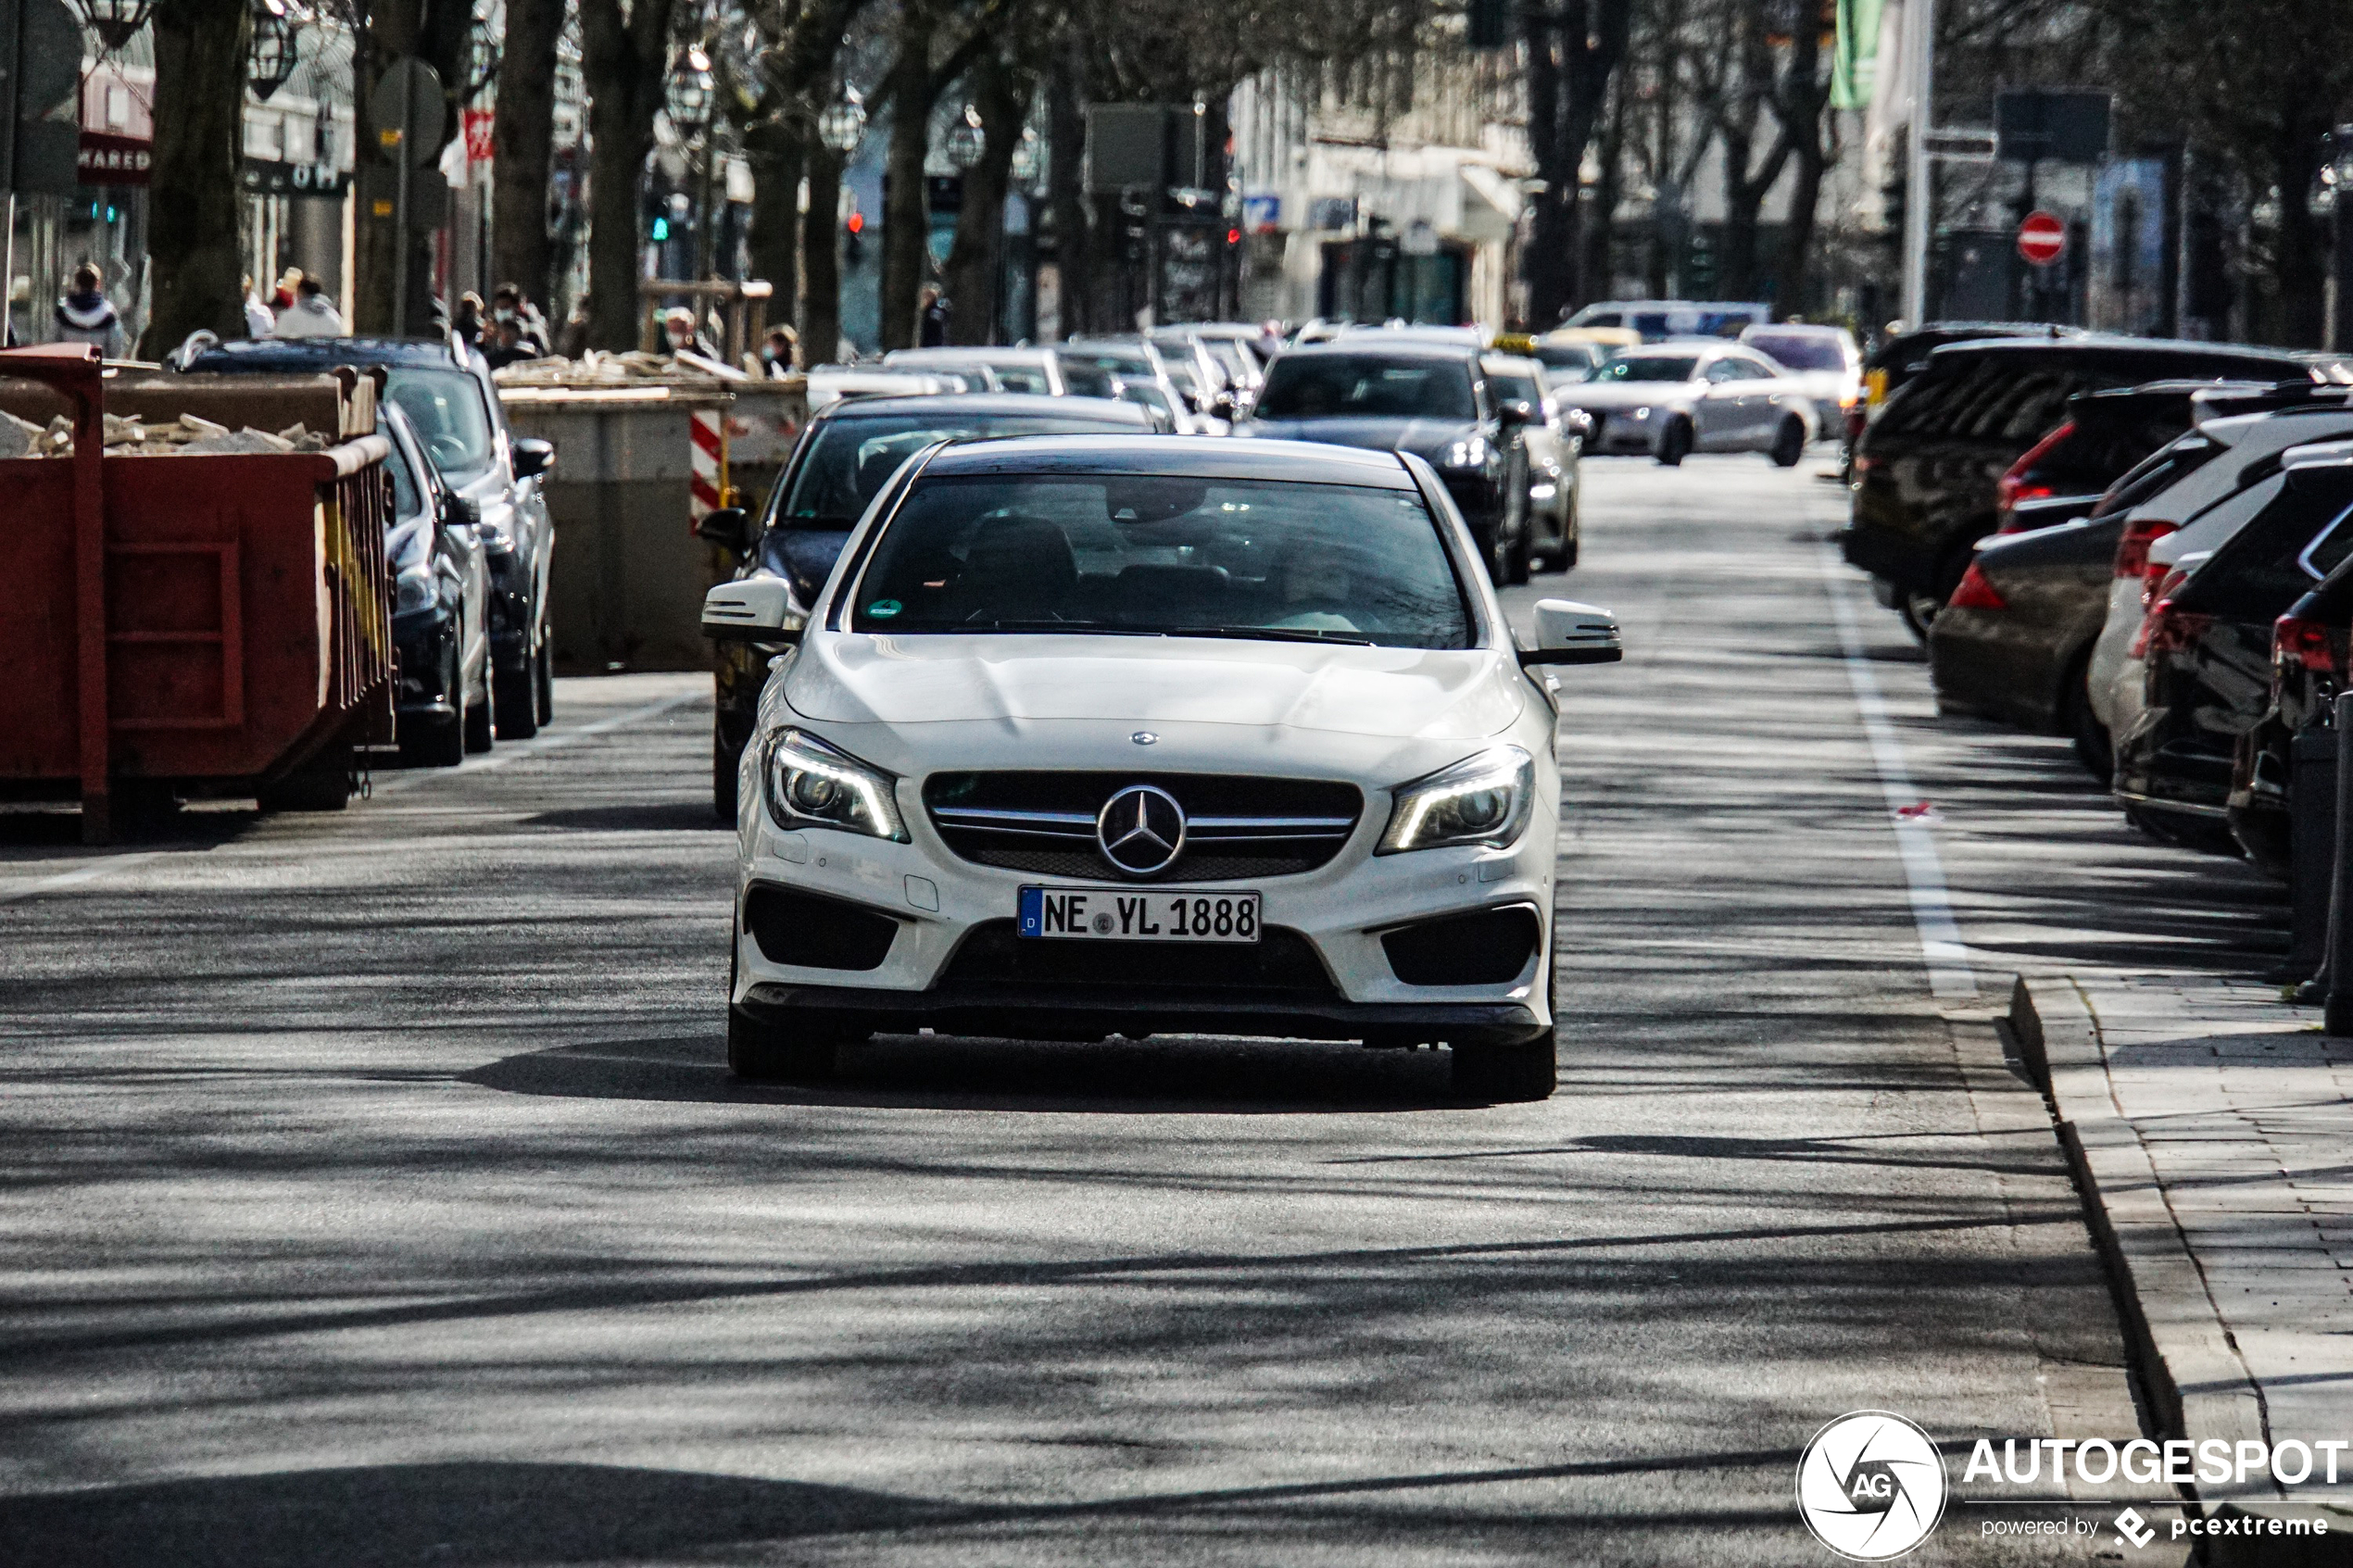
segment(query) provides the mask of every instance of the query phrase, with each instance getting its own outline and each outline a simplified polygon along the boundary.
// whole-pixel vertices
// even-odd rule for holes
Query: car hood
[[[1597,383],[1574,383],[1555,390],[1555,399],[1566,406],[1607,410],[1640,407],[1680,404],[1696,395],[1697,385],[1687,382],[1623,382]]]
[[[1117,726],[1122,740],[1132,731],[1205,727],[1256,731],[1273,750],[1314,733],[1390,739],[1478,739],[1508,728],[1533,695],[1506,649],[1428,650],[1200,639],[1010,634],[894,636],[825,632],[815,635],[790,659],[781,695],[793,710],[813,721],[895,726],[959,723],[1016,743],[1064,725]]]
[[[1253,420],[1238,428],[1237,433],[1259,438],[1313,442],[1373,450],[1410,452],[1428,458],[1480,432],[1477,422],[1455,420],[1330,417],[1307,419]]]

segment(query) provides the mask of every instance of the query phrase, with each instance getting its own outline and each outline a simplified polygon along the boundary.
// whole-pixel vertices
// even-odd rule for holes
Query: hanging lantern
[[[296,26],[287,17],[283,0],[263,0],[254,18],[254,30],[248,56],[248,83],[257,97],[266,102],[291,79],[298,63]]]
[[[713,85],[708,55],[698,46],[687,49],[671,78],[665,93],[665,114],[681,138],[691,141],[701,134],[711,122],[713,100]]]
[[[855,89],[845,85],[842,98],[821,111],[816,123],[819,141],[830,150],[846,157],[855,150],[862,138],[867,117],[860,95]]]
[[[82,14],[90,28],[96,32],[110,50],[120,48],[145,25],[152,8],[152,0],[82,0]]]
[[[960,119],[950,131],[945,141],[945,149],[950,161],[960,170],[970,169],[981,159],[986,146],[984,125],[976,108],[967,104]]]

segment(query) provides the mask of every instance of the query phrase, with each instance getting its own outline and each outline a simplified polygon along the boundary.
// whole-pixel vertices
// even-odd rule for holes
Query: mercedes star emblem
[[[1133,733],[1130,737],[1132,744],[1148,746],[1156,744],[1160,737],[1153,732],[1144,730]]]
[[[1148,876],[1164,870],[1177,859],[1184,843],[1187,819],[1178,802],[1166,792],[1151,785],[1135,784],[1117,791],[1101,809],[1097,822],[1098,841],[1104,858],[1118,870],[1134,876]]]

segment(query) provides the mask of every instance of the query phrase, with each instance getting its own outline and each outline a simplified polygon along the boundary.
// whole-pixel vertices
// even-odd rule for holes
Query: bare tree
[[[1532,220],[1525,264],[1530,323],[1541,329],[1554,324],[1576,300],[1582,285],[1579,278],[1579,172],[1613,75],[1625,56],[1629,35],[1633,0],[1541,0],[1523,11],[1528,57],[1529,137],[1541,187],[1532,197]]]
[[[565,0],[508,0],[494,123],[493,270],[500,282],[514,281],[536,300],[550,298],[552,255],[548,220],[557,56],[564,20]]]
[[[986,51],[966,80],[983,125],[984,145],[981,157],[964,174],[955,237],[944,270],[951,341],[968,345],[993,342],[1001,314],[1000,283],[1003,266],[1003,214],[1012,161],[1021,142],[1036,78],[1000,50]]]
[[[1006,0],[982,0],[975,6],[958,0],[900,0],[896,56],[883,81],[882,96],[890,117],[883,223],[879,336],[886,350],[914,344],[930,229],[925,170],[933,108],[986,49]]]
[[[150,254],[154,270],[153,307],[145,339],[147,354],[157,355],[177,346],[191,332],[207,328],[227,338],[242,335],[239,159],[252,18],[247,0],[158,0],[152,15],[157,70],[151,201]]]
[[[592,345],[610,350],[635,347],[638,337],[639,184],[654,143],[653,123],[664,97],[676,0],[581,0],[584,75],[590,98],[591,189],[598,209],[589,238],[590,281],[588,334]]]

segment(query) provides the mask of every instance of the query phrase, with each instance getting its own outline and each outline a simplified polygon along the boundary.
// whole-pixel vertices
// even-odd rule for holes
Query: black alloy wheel
[[[488,654],[485,647],[481,673],[482,701],[466,707],[462,726],[463,751],[467,754],[477,755],[490,752],[495,742],[495,685],[490,677]],[[472,683],[462,683],[467,691],[472,691]]]
[[[523,740],[532,738],[539,729],[538,695],[540,654],[527,648],[519,671],[494,671],[494,710],[497,721],[497,738],[503,740]]]
[[[1657,461],[1664,466],[1678,467],[1693,448],[1694,438],[1691,422],[1687,417],[1678,416],[1671,420],[1661,435],[1655,454]]]
[[[1802,459],[1806,444],[1804,422],[1794,415],[1787,415],[1781,421],[1768,455],[1775,465],[1783,468],[1793,468]]]

